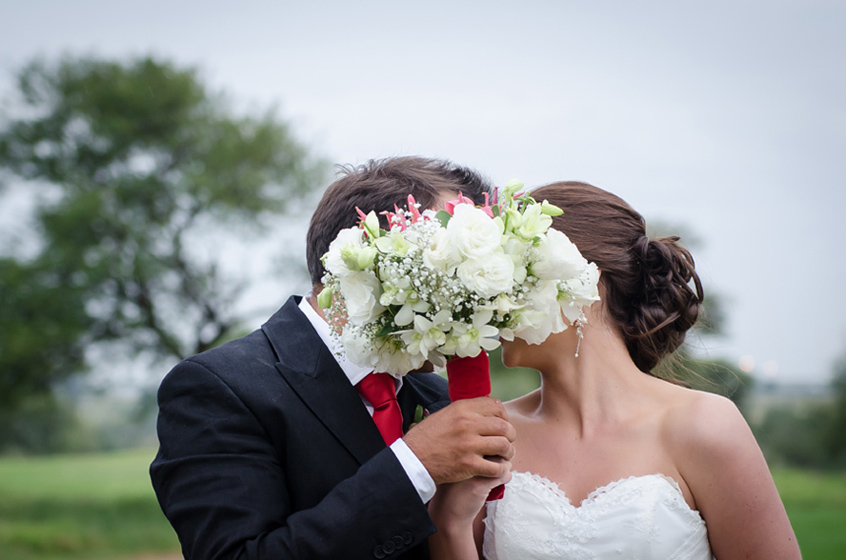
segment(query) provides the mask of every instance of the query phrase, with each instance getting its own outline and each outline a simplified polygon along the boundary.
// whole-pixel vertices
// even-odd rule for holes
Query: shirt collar
[[[330,328],[328,324],[314,309],[309,302],[310,295],[306,294],[301,300],[299,304],[300,309],[313,327],[322,341],[331,352],[336,361],[343,371],[353,386],[357,384],[367,375],[373,371],[372,368],[368,368],[357,365],[348,359],[339,340],[331,334]],[[398,392],[402,384],[402,377],[396,377]]]

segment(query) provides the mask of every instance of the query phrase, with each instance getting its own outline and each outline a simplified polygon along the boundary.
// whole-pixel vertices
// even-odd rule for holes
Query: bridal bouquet
[[[582,308],[599,299],[597,285],[599,275],[595,263],[588,263],[565,234],[550,228],[553,216],[561,214],[561,210],[545,201],[539,203],[522,191],[522,184],[513,180],[507,184],[498,202],[478,207],[461,195],[439,212],[421,210],[410,195],[407,208],[386,213],[390,230],[381,230],[376,212],[360,213],[360,226],[341,230],[322,260],[327,271],[319,300],[350,361],[375,370],[401,375],[421,367],[426,360],[443,369],[448,357],[473,357],[499,347],[499,339],[521,338],[536,345],[552,334],[583,318]]]

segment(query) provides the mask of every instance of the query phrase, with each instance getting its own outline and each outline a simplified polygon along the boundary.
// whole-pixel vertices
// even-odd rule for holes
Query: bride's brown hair
[[[663,358],[676,350],[683,342],[687,332],[699,318],[704,295],[692,256],[679,242],[678,236],[649,239],[646,235],[644,218],[619,197],[589,184],[578,182],[558,182],[534,189],[531,194],[538,201],[546,200],[562,209],[564,214],[553,218],[553,227],[565,233],[588,261],[595,262],[601,272],[600,286],[603,305],[619,331],[636,366],[644,372],[650,373]]]

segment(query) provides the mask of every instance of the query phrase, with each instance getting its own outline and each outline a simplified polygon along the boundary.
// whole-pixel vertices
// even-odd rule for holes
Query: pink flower
[[[421,215],[417,207],[417,204],[413,196],[410,193],[407,200],[408,204],[408,210],[411,214],[411,223],[416,223],[420,219]]]
[[[389,229],[395,225],[399,227],[402,232],[408,227],[408,221],[404,214],[396,204],[395,207],[395,212],[385,211],[380,213],[386,217],[388,221],[388,225]]]
[[[493,214],[491,206],[490,207],[489,197],[488,193],[484,193],[485,200],[485,204],[481,208],[489,217],[494,218]]]
[[[458,193],[458,199],[450,201],[445,203],[445,210],[451,215],[453,215],[455,207],[460,204],[470,204],[475,206],[472,200],[463,196],[461,192]]]
[[[360,208],[356,206],[356,211],[359,217],[361,222],[363,222],[366,220],[367,216]]]

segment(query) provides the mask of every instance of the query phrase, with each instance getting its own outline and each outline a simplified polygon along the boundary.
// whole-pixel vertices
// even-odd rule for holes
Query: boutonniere
[[[415,426],[427,417],[428,417],[430,413],[429,410],[418,404],[416,407],[414,415],[412,424],[409,426],[409,430]]]

